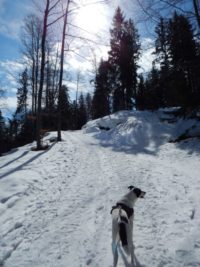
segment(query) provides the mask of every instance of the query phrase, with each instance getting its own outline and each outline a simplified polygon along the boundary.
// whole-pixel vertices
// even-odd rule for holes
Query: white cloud
[[[153,55],[154,50],[154,41],[150,38],[143,38],[141,41],[141,46],[142,50],[141,53],[141,57],[138,64],[140,65],[139,73],[146,73],[150,71],[152,67],[152,63],[155,58],[155,55]]]
[[[17,61],[5,60],[7,61],[0,61],[0,73],[1,83],[3,87],[7,89],[9,88],[11,89],[16,88],[17,84],[17,80],[19,73],[23,70],[24,66],[23,64]]]
[[[9,117],[10,117],[16,108],[17,101],[16,94],[18,84],[17,83],[17,79],[19,74],[23,69],[24,67],[22,63],[15,61],[5,60],[7,61],[0,61],[0,74],[1,86],[5,93],[5,98],[1,99],[0,100],[0,108],[2,111],[4,116]]]
[[[4,98],[0,98],[0,108],[4,117],[11,117],[14,112],[16,109],[17,104],[17,100],[16,96],[11,96]]]

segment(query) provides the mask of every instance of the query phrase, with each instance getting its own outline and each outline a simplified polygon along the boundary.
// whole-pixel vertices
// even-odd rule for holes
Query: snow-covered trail
[[[200,197],[195,193],[200,190],[199,171],[199,158],[188,155],[186,151],[176,149],[173,144],[165,144],[156,155],[143,153],[117,152],[111,147],[105,147],[100,145],[98,140],[91,136],[85,134],[81,131],[63,133],[63,142],[54,144],[46,153],[19,150],[23,157],[18,154],[14,154],[17,159],[13,164],[3,164],[1,172],[2,178],[1,182],[6,181],[10,176],[25,177],[26,181],[30,178],[28,185],[22,192],[2,201],[0,208],[0,223],[1,227],[0,236],[0,266],[9,267],[52,267],[112,267],[111,240],[111,222],[110,211],[111,207],[126,190],[127,186],[132,184],[140,187],[147,192],[146,198],[137,202],[135,209],[134,238],[136,250],[137,267],[167,267],[200,266],[200,218],[199,209]],[[129,267],[128,263],[120,257],[119,262],[119,267]],[[10,157],[9,162],[13,160],[9,155],[3,158]]]

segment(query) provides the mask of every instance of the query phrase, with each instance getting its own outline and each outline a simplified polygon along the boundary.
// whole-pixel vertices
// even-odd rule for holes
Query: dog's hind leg
[[[118,259],[118,242],[112,242],[112,246],[113,258],[113,267],[117,267]]]
[[[133,243],[130,250],[131,252],[131,267],[132,267],[136,266],[134,264],[135,253],[134,255],[134,247]]]

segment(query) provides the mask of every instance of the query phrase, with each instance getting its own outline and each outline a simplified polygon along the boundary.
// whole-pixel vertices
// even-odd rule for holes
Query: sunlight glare
[[[99,31],[104,29],[106,26],[107,19],[106,16],[106,6],[101,4],[92,4],[94,5],[89,5],[81,8],[77,16],[77,20],[78,26],[89,32],[94,33],[99,33]]]

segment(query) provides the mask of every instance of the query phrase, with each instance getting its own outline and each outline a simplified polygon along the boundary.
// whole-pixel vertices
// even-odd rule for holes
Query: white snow
[[[112,206],[126,192],[129,185],[135,185],[147,192],[145,199],[138,200],[135,209],[134,234],[135,254],[137,262],[136,267],[200,267],[200,138],[191,138],[178,143],[169,143],[170,140],[175,140],[185,132],[191,136],[198,136],[200,132],[200,122],[193,120],[186,120],[180,119],[173,123],[169,123],[171,116],[161,110],[154,113],[149,112],[123,111],[98,120],[89,122],[82,131],[70,132],[62,132],[63,142],[57,143],[51,143],[48,150],[39,152],[31,151],[32,144],[21,147],[10,153],[0,158],[0,266],[11,267],[112,267],[111,238],[111,220],[110,211]],[[125,259],[120,255],[118,267],[128,267],[130,259]],[[46,142],[52,138],[57,133],[51,133],[46,138]]]

